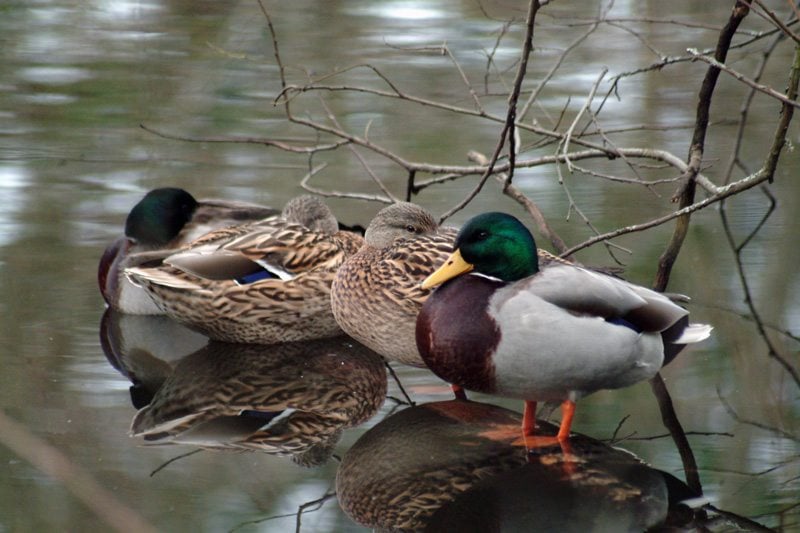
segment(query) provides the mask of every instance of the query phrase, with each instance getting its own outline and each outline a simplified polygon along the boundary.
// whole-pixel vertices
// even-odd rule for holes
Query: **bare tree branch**
[[[494,167],[507,138],[509,139],[509,163],[507,183],[510,184],[513,178],[515,167],[515,159],[516,155],[515,144],[517,137],[515,129],[517,121],[517,106],[522,84],[525,78],[529,57],[533,48],[533,39],[534,25],[540,4],[539,0],[530,0],[526,22],[526,32],[523,44],[520,63],[508,104],[508,111],[504,126],[500,134],[500,138],[487,167],[486,172],[482,175],[478,185],[460,203],[440,217],[440,223],[445,220],[464,207],[479,193],[489,176],[493,173]]]
[[[694,204],[696,177],[700,170],[709,120],[711,102],[720,70],[712,65],[707,71],[699,92],[695,130],[689,152],[685,183],[676,197],[681,208],[686,208]],[[668,283],[671,271],[679,253],[688,230],[691,212],[686,212],[678,218],[672,237],[666,249],[659,259],[659,266],[654,284],[655,290],[664,291]],[[715,60],[724,63],[731,45],[732,40],[741,21],[747,16],[749,9],[740,0],[736,0],[728,22],[720,33],[715,52]]]
[[[711,57],[700,53],[695,49],[687,49],[687,52],[694,57],[707,63],[713,67],[729,74],[743,83],[769,96],[794,107],[800,107],[800,102],[788,98],[781,93],[767,86],[759,84]]]

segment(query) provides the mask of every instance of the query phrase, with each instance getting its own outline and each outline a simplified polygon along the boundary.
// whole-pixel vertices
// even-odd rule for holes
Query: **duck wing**
[[[509,297],[525,293],[540,298],[573,314],[584,316],[598,316],[610,321],[621,319],[639,331],[659,332],[664,331],[687,315],[688,311],[672,302],[669,298],[659,293],[623,280],[571,265],[555,264],[545,268],[535,275],[516,283],[508,293]]]

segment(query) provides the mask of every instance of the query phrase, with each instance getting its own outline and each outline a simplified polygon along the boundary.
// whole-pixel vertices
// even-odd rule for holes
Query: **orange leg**
[[[524,404],[523,421],[522,429],[524,436],[533,436],[535,432],[535,419],[537,404],[535,401],[528,401],[526,400]]]
[[[574,401],[566,400],[561,404],[562,418],[559,431],[557,435],[557,441],[562,442],[567,441],[569,438],[571,426],[575,411],[576,406]]]
[[[451,384],[450,387],[457,400],[467,400],[467,398],[465,390],[460,386],[455,384]]]

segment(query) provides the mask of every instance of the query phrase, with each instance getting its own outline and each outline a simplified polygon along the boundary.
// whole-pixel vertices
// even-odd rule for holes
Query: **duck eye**
[[[410,224],[405,226],[405,230],[409,233],[416,234],[417,232],[417,228],[413,225]]]
[[[489,234],[487,231],[483,230],[478,232],[476,236],[476,240],[480,241],[484,240],[488,238]]]

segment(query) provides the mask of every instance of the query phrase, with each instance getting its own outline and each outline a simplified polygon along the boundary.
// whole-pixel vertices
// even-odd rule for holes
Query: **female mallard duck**
[[[187,191],[177,188],[159,188],[150,191],[131,210],[125,223],[125,234],[107,247],[102,256],[98,270],[98,280],[101,294],[109,306],[119,311],[134,314],[162,314],[162,312],[141,288],[134,286],[124,275],[124,269],[131,265],[128,257],[139,252],[178,248],[211,231],[260,219],[279,213],[274,209],[249,203],[210,199],[198,201]]]
[[[411,203],[399,202],[383,209],[376,215],[367,228],[364,245],[357,253],[346,260],[337,273],[331,289],[331,306],[337,322],[346,333],[388,359],[419,367],[425,366],[417,348],[415,338],[416,319],[420,309],[432,290],[420,287],[421,282],[444,262],[452,251],[457,229],[448,227],[439,227],[433,217],[423,208]],[[542,251],[542,261],[553,261],[552,255]]]
[[[341,333],[330,309],[330,286],[337,269],[346,258],[357,251],[363,240],[359,234],[338,230],[336,219],[324,203],[312,196],[301,196],[288,203],[283,215],[207,234],[178,252],[165,258],[157,265],[128,268],[125,272],[133,282],[141,286],[167,315],[215,340],[262,344],[330,337]]]
[[[687,344],[698,342],[710,336],[711,326],[688,323],[688,312],[657,292],[570,264],[554,264],[539,270],[536,245],[529,231],[515,217],[501,213],[487,213],[473,218],[459,231],[452,256],[421,285],[427,289],[443,283],[426,302],[417,319],[416,340],[421,356],[432,371],[449,382],[472,390],[525,400],[523,434],[533,435],[536,401],[562,401],[562,422],[557,438],[560,443],[568,439],[576,399],[601,389],[621,388],[652,377]]]
[[[346,333],[388,359],[416,366],[424,366],[415,344],[414,333],[416,315],[430,291],[420,287],[420,282],[445,261],[451,251],[456,232],[454,228],[440,228],[431,215],[421,207],[414,204],[402,202],[383,208],[369,224],[365,234],[365,242],[359,251],[345,261],[336,274],[331,289],[331,306],[336,321]]]

